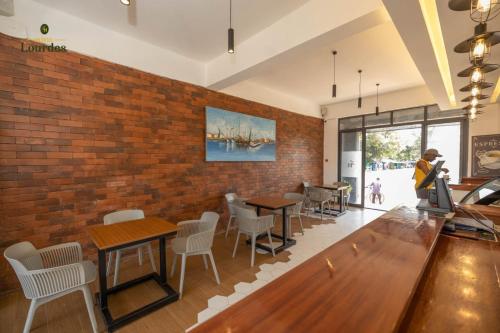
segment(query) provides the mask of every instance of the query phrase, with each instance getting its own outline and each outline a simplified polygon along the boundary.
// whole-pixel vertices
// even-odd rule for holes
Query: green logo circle
[[[49,32],[49,26],[46,24],[42,24],[40,28],[41,33],[45,35],[46,34]]]

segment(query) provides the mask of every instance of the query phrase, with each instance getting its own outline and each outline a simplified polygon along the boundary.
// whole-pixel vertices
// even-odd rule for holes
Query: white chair
[[[312,207],[313,205],[313,210],[316,206],[316,205],[320,206],[321,212],[321,220],[323,220],[323,217],[324,205],[327,204],[329,209],[331,208],[330,206],[330,202],[333,198],[333,195],[331,191],[325,189],[317,188],[314,187],[309,189],[309,197]]]
[[[151,241],[135,245],[122,249],[110,252],[109,254],[107,266],[107,275],[109,275],[111,268],[113,260],[113,254],[115,254],[116,252],[114,277],[113,282],[113,286],[117,285],[119,273],[121,256],[122,256],[122,251],[126,250],[137,249],[138,253],[138,257],[139,265],[143,265],[143,257],[142,248],[147,246],[148,253],[150,260],[151,265],[154,271],[157,271],[151,245]],[[134,220],[140,219],[144,218],[144,211],[137,209],[131,210],[122,210],[111,213],[105,215],[103,219],[105,225],[119,223]]]
[[[239,241],[240,234],[245,234],[251,237],[252,250],[251,257],[251,266],[254,266],[256,240],[257,236],[262,234],[267,233],[269,240],[269,246],[272,250],[273,258],[275,255],[271,235],[271,230],[274,225],[274,215],[258,216],[254,210],[240,207],[236,207],[236,218],[238,226],[238,232],[232,256],[234,259]]]
[[[304,194],[296,193],[286,193],[284,196],[285,199],[300,201],[295,205],[287,208],[288,225],[289,237],[292,237],[292,231],[291,224],[292,218],[297,218],[299,222],[302,235],[304,235],[304,232],[301,217],[301,213],[303,202],[305,198]],[[278,215],[282,215],[282,208],[277,210],[273,211],[273,214]]]
[[[29,242],[21,242],[8,247],[4,252],[4,256],[13,268],[21,284],[25,297],[31,301],[23,332],[29,333],[36,309],[41,305],[68,294],[77,291],[82,291],[94,333],[98,332],[93,306],[93,302],[89,284],[96,279],[96,266],[90,261],[83,261],[81,248],[80,244],[75,242],[62,244],[41,249],[37,249]]]
[[[244,201],[246,198],[237,197],[239,196],[235,193],[229,193],[225,194],[225,197],[228,208],[230,216],[228,221],[225,234],[225,238],[227,238],[231,225],[232,221],[236,218],[236,215],[235,206],[244,206]]]
[[[310,208],[310,205],[309,192],[312,187],[309,181],[303,181],[304,193],[303,191],[304,197],[303,206],[307,212]]]
[[[205,255],[209,256],[217,284],[221,284],[211,249],[216,228],[219,217],[218,213],[210,212],[204,212],[200,220],[193,220],[180,222],[177,224],[178,230],[176,238],[172,240],[172,248],[174,252],[174,256],[171,273],[172,277],[175,272],[176,263],[178,255],[181,255],[181,269],[179,293],[182,299],[185,272],[186,260],[187,256],[202,255],[206,270],[208,267]]]

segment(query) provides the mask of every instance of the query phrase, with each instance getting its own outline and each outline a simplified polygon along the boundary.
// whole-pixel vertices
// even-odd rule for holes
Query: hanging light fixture
[[[361,76],[362,70],[360,69],[358,70],[359,76],[359,92],[358,101],[357,105],[358,103],[358,108],[361,108],[362,106],[361,88]]]
[[[493,32],[488,32],[486,23],[481,23],[476,25],[474,31],[474,36],[462,42],[455,46],[454,51],[457,53],[469,53],[469,59],[472,64],[482,64],[489,56],[491,47],[499,43],[500,43],[500,32],[497,31]]]
[[[476,22],[483,23],[491,20],[497,16],[500,12],[500,5],[499,0],[450,0],[448,4],[449,8],[455,11],[464,11],[469,10],[471,19]]]
[[[474,95],[472,91],[471,92],[471,96],[466,97],[461,100],[463,102],[470,102],[473,106],[477,105],[479,100],[483,100],[488,98],[490,97],[486,95],[478,94]]]
[[[375,113],[377,117],[379,114],[379,85],[381,84],[377,83],[376,84],[376,106]]]
[[[229,17],[229,21],[228,38],[228,53],[233,54],[234,52],[234,31],[232,28],[232,0],[230,0]]]
[[[493,84],[491,83],[486,82],[482,81],[483,82],[475,83],[470,83],[467,85],[459,89],[462,92],[472,91],[475,88],[480,90],[489,88],[493,86]]]
[[[470,77],[470,83],[474,84],[478,84],[484,80],[484,74],[495,70],[498,69],[499,65],[495,64],[482,64],[480,65],[474,65],[458,73],[459,78],[460,77]]]
[[[333,77],[332,94],[332,98],[336,98],[337,87],[336,86],[336,58],[337,52],[335,49],[333,52],[332,50],[333,58]]]
[[[131,2],[129,1],[131,0],[120,0],[121,4],[128,6],[129,6]]]

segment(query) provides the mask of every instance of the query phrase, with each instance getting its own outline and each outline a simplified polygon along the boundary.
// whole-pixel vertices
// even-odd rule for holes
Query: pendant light
[[[234,52],[234,31],[232,28],[232,0],[230,0],[229,17],[229,21],[228,38],[228,53],[233,54]]]
[[[333,77],[332,94],[332,98],[336,98],[337,87],[336,86],[336,58],[337,52],[335,49],[333,52],[332,50],[333,58]]]
[[[376,106],[375,113],[377,117],[379,114],[379,85],[381,84],[377,83],[376,84]]]
[[[361,76],[362,70],[360,70],[362,69],[358,70],[359,76],[359,89],[358,104],[358,108],[361,108],[362,106],[361,88]]]
[[[499,0],[450,0],[448,4],[449,8],[455,11],[465,11],[469,10],[471,19],[476,22],[483,23],[491,20],[497,16],[500,12],[500,4]]]
[[[121,4],[126,5],[124,6],[129,6],[130,4],[130,0],[120,0]]]
[[[492,32],[488,32],[486,23],[481,23],[476,25],[474,29],[474,36],[462,42],[455,46],[454,51],[457,53],[469,53],[469,59],[472,64],[482,64],[489,56],[491,47],[499,43],[500,43],[500,32],[496,31]]]

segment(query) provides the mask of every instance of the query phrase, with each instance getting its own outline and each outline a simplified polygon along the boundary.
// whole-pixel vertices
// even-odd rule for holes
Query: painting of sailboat
[[[206,161],[276,161],[276,121],[221,109],[207,106],[206,109]]]

